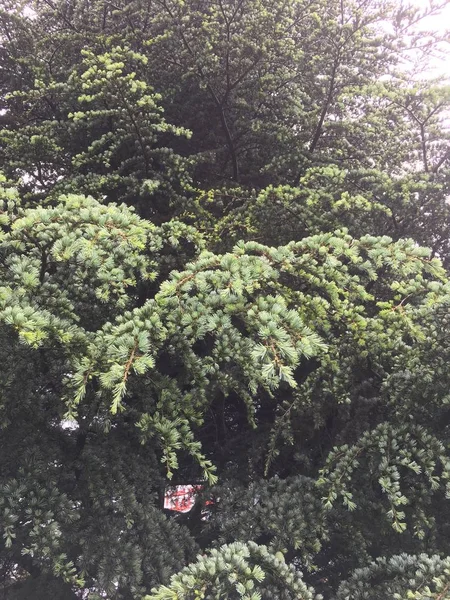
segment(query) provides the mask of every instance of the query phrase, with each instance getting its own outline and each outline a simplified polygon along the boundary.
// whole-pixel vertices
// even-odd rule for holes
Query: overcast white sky
[[[443,34],[447,33],[446,51],[450,51],[450,37],[449,33],[450,29],[450,0],[447,0],[447,6],[441,11],[439,15],[427,17],[421,24],[421,28],[442,33]],[[430,74],[434,76],[442,76],[450,81],[450,59],[443,56],[435,56],[430,61]],[[426,9],[430,7],[430,0],[409,0],[410,3],[416,5],[422,9]]]

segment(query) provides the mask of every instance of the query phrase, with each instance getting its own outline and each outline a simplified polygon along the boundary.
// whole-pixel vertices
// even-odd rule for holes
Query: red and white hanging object
[[[197,495],[203,489],[203,485],[177,485],[165,489],[164,504],[164,509],[185,513],[189,512],[193,507],[196,501]]]

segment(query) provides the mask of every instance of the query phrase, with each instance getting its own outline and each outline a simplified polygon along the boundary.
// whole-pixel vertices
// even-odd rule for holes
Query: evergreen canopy
[[[0,434],[0,595],[6,599],[167,600],[313,600],[450,599],[450,169],[449,134],[450,85],[427,76],[426,59],[446,50],[446,38],[423,28],[427,15],[438,14],[449,2],[431,2],[427,11],[385,0],[7,0],[0,9]],[[196,485],[195,507],[183,514],[163,508],[168,485]]]

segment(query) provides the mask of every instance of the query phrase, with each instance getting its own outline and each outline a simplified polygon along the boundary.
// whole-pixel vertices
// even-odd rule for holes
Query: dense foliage
[[[449,2],[432,2],[426,11],[387,0],[4,0],[0,13],[0,323],[0,595],[7,599],[171,600],[218,599],[450,599],[450,201],[450,84],[427,76],[426,59],[446,51],[445,38],[423,28],[428,14],[437,14]],[[183,514],[163,509],[167,485],[196,484],[198,492],[193,510]]]

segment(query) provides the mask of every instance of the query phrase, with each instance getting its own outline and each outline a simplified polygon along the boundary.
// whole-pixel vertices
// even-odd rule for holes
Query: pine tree
[[[0,439],[0,591],[7,600],[54,597],[64,599],[258,599],[450,598],[450,476],[449,373],[450,347],[448,86],[408,71],[405,62],[412,48],[440,49],[440,36],[416,29],[423,17],[444,7],[432,2],[427,13],[389,1],[323,0],[156,0],[40,0],[24,3],[9,0],[0,11],[0,322]],[[163,508],[169,485],[195,485],[194,507],[185,514]]]

